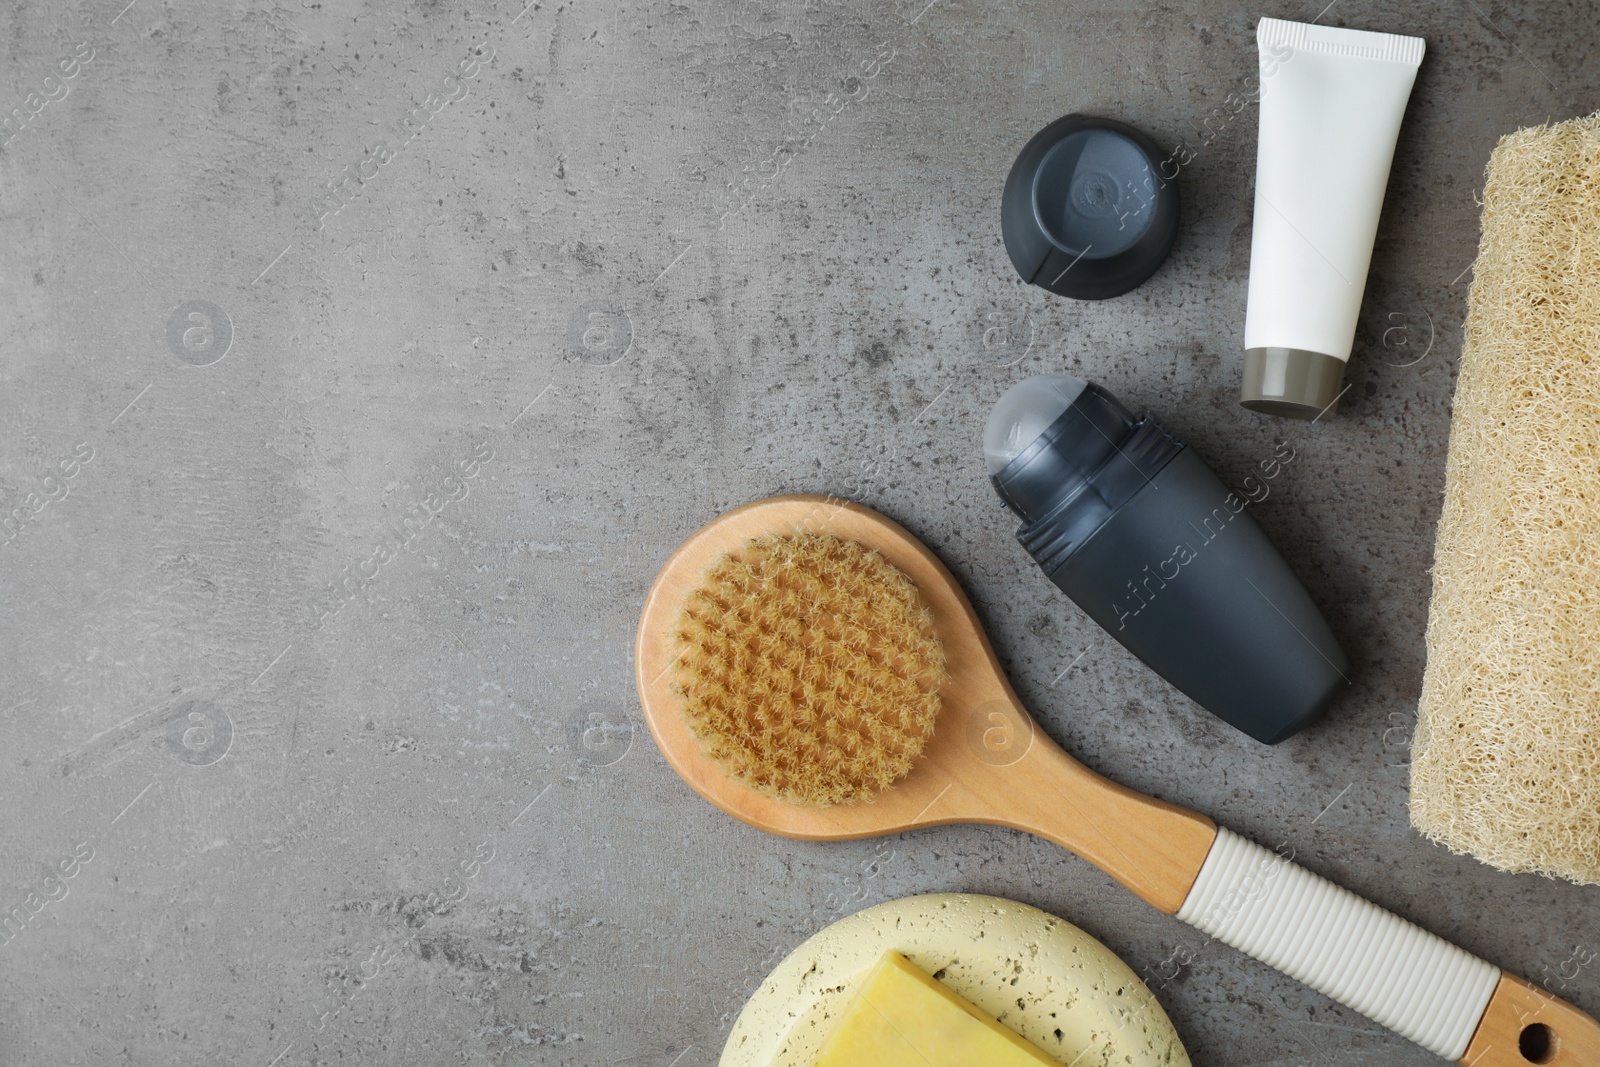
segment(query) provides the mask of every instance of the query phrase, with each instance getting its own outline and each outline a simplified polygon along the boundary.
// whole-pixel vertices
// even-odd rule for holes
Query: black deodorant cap
[[[1062,296],[1089,301],[1126,294],[1154,274],[1171,250],[1180,222],[1177,181],[1162,174],[1165,156],[1147,135],[1116,120],[1072,114],[1052,122],[1026,144],[1009,173],[1002,198],[1002,236],[1013,265],[1024,280]]]
[[[1102,387],[1072,377],[1030,377],[1009,390],[996,405],[985,428],[984,448],[993,486],[1022,524],[1016,536],[1049,579],[1126,648],[1197,704],[1259,741],[1277,744],[1318,718],[1348,683],[1349,662],[1317,607],[1248,512],[1248,496],[1225,486],[1196,454],[1149,414],[1133,415]]]

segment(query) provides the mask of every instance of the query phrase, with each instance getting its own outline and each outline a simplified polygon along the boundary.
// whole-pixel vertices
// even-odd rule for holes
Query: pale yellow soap
[[[738,1017],[726,1042],[718,1067],[813,1067],[813,1061],[868,977],[887,952],[895,951],[925,972],[940,974],[938,982],[1035,1046],[1073,1067],[1192,1067],[1178,1035],[1157,1000],[1135,973],[1105,946],[1065,920],[1017,901],[981,895],[943,893],[901,898],[869,907],[828,925],[794,949],[765,979]]]
[[[896,952],[890,951],[878,962],[820,1050],[811,1067],[973,1067],[1061,1067],[1058,1062],[992,1018]]]

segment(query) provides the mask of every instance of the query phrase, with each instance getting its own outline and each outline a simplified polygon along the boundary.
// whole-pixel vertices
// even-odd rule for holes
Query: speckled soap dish
[[[1190,1060],[1161,1005],[1125,963],[1097,940],[1064,920],[1033,907],[998,897],[956,894],[932,894],[891,901],[854,914],[818,932],[783,960],[759,987],[734,1024],[720,1060],[721,1067],[807,1067],[861,983],[885,951],[897,951],[1045,1052],[1077,1067],[1189,1067]]]

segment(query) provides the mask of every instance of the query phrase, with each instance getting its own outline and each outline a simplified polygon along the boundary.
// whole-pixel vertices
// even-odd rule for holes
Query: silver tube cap
[[[1343,392],[1346,361],[1322,353],[1292,348],[1265,347],[1246,349],[1241,405],[1250,410],[1278,416],[1311,420],[1333,413]]]

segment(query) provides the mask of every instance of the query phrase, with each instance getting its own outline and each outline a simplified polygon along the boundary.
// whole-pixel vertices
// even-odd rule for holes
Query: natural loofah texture
[[[715,563],[687,599],[675,637],[673,689],[683,697],[686,720],[713,760],[746,784],[792,803],[823,805],[868,798],[906,775],[932,732],[947,671],[932,616],[911,580],[879,553],[854,542],[817,534],[759,538]]]
[[[1443,510],[1438,529],[1425,670],[1411,774],[1411,819],[1426,836],[1508,872],[1541,872],[1583,883],[1600,883],[1600,117],[1518,131],[1502,139],[1488,163],[1480,241],[1453,412]]]

